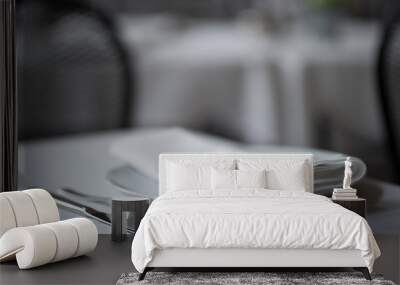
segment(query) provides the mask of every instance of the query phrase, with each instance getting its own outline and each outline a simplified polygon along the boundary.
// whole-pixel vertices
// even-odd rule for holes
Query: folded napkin
[[[114,183],[127,189],[138,190],[133,188],[135,184],[130,177],[137,177],[137,171],[155,180],[158,180],[158,158],[160,153],[177,152],[243,152],[266,153],[310,153],[314,154],[314,191],[317,192],[327,190],[331,191],[335,187],[341,186],[343,178],[344,162],[348,155],[339,153],[307,148],[270,145],[251,145],[239,143],[226,139],[198,132],[180,128],[163,128],[159,129],[147,129],[135,131],[127,138],[121,139],[112,144],[110,151],[113,155],[129,164],[129,168],[125,167],[110,172],[109,179]],[[366,166],[364,162],[358,158],[352,157],[353,183],[359,180],[366,174]],[[150,197],[158,194],[150,193]]]

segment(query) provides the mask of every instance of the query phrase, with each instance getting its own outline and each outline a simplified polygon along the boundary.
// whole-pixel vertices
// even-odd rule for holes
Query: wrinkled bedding
[[[152,260],[155,249],[176,248],[250,248],[331,249],[359,249],[367,267],[372,272],[374,260],[381,254],[369,226],[364,218],[334,203],[324,196],[298,191],[283,191],[259,189],[247,189],[238,191],[218,190],[218,192],[195,190],[166,193],[154,200],[145,216],[142,220],[132,243],[132,262],[138,271],[142,272],[148,263]]]

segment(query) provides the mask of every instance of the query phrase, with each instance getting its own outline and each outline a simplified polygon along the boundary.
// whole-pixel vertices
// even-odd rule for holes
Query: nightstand
[[[124,197],[120,198],[112,198],[112,241],[122,241],[126,239],[127,231],[127,215],[124,214],[127,212],[131,212],[134,221],[133,230],[136,231],[139,226],[141,220],[144,216],[149,206],[150,202],[149,198],[133,197]]]
[[[352,211],[365,218],[366,218],[366,199],[362,198],[357,198],[355,199],[347,200],[331,199],[334,203],[338,204],[347,209]]]

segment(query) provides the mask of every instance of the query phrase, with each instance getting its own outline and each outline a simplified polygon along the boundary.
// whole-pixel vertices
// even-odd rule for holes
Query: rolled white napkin
[[[82,217],[73,219],[51,223],[25,227],[20,227],[9,230],[0,238],[0,261],[10,260],[16,258],[18,265],[20,269],[27,269],[81,255],[85,254],[95,249],[98,239],[98,234],[96,226],[89,220]]]
[[[94,250],[97,244],[98,240],[98,232],[96,227],[94,223],[88,219],[84,218],[76,218],[72,219],[66,220],[64,222],[69,224],[75,228],[78,234],[79,241],[78,242],[78,246],[76,251],[74,257],[82,255]]]
[[[29,189],[21,192],[28,194],[32,200],[34,204],[36,212],[38,216],[38,220],[39,224],[49,223],[59,221],[60,218],[58,208],[55,201],[50,194],[46,190],[40,189]]]
[[[39,223],[38,216],[34,205],[32,200],[29,195],[20,191],[13,192],[4,192],[0,194],[6,198],[9,202],[12,208],[17,227],[31,226]]]
[[[79,238],[78,233],[75,229],[71,228],[71,224],[67,223],[64,220],[59,222],[45,224],[44,226],[50,229],[55,236],[58,244],[57,248],[56,253],[51,262],[55,262],[69,258],[75,255],[78,249]]]
[[[1,214],[0,225],[0,237],[7,231],[15,227],[23,227],[52,222],[59,221],[59,212],[55,201],[47,191],[42,189],[28,189],[30,190],[6,192],[0,193],[0,207]]]
[[[0,237],[7,231],[17,226],[16,223],[14,215],[13,210],[9,201],[5,197],[0,194]]]
[[[40,225],[33,226],[14,228],[6,232],[0,239],[0,261],[11,260],[16,258],[20,269],[26,269],[45,264],[51,261],[57,249],[57,242],[52,231],[48,228]]]

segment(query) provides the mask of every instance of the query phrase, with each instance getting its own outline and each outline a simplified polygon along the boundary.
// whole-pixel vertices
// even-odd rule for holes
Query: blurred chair
[[[392,154],[393,161],[396,168],[397,182],[400,182],[400,10],[397,10],[397,13],[386,23],[379,52],[378,59],[377,69],[378,89],[382,105],[388,137],[388,141]]]
[[[128,126],[131,108],[133,84],[132,80],[131,59],[120,40],[112,18],[108,15],[83,1],[67,0],[22,0],[17,2],[17,29],[19,104],[19,137],[23,140],[119,128]]]

